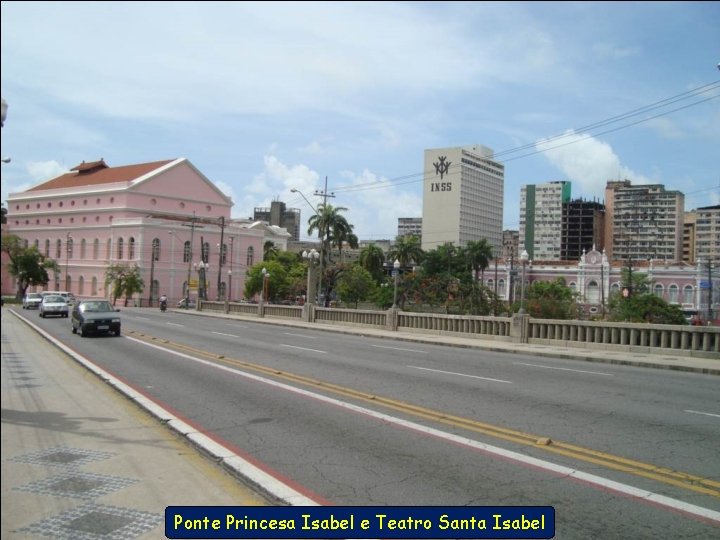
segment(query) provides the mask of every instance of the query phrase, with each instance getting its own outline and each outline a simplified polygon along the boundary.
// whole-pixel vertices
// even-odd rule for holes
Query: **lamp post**
[[[398,259],[396,259],[393,264],[394,289],[393,305],[392,306],[393,309],[397,309],[397,292],[398,278],[400,263]]]
[[[65,291],[69,291],[69,257],[72,238],[70,232],[67,232],[66,237],[66,253],[65,276]]]
[[[315,264],[317,263],[320,257],[320,255],[314,248],[309,251],[305,250],[302,254],[303,259],[308,262],[308,280],[306,296],[306,303],[316,303],[314,286],[315,281],[313,278]]]
[[[224,236],[225,220],[224,216],[219,217],[221,232],[219,247],[219,260],[217,282],[217,301],[220,301],[221,284],[221,280],[223,263],[223,259],[225,255],[224,242]]]
[[[151,255],[151,259],[150,282],[150,290],[148,302],[149,307],[152,307],[153,303],[154,283],[154,276],[155,262],[157,259],[157,251],[158,245],[154,238],[152,242]]]
[[[267,295],[268,297],[268,283],[270,274],[264,266],[262,269],[262,285],[261,304],[268,300]]]
[[[523,315],[526,313],[524,308],[525,286],[525,271],[526,265],[529,260],[529,253],[524,249],[520,256],[520,260],[522,264],[521,289],[521,297],[520,308],[518,313]]]
[[[206,278],[206,272],[209,272],[210,268],[210,265],[201,260],[199,263],[195,263],[194,266],[198,272],[199,282],[198,286],[199,288],[199,298],[207,301]]]

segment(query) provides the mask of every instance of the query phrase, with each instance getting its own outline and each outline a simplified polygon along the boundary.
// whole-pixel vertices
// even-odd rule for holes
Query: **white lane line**
[[[573,369],[548,366],[526,363],[514,362],[513,365],[520,365],[539,368],[559,370],[566,371],[589,374],[613,377],[616,375],[607,373],[590,371]]]
[[[409,365],[406,367],[410,368],[439,373],[454,375],[463,377],[480,379],[489,381],[502,383],[509,384],[513,384],[512,381],[503,380],[472,375],[454,372],[440,370]]]
[[[327,351],[318,350],[314,349],[307,348],[295,346],[284,344],[279,344],[284,347],[302,350],[306,351],[315,352],[323,354],[327,354]]]
[[[248,328],[248,326],[233,324],[228,324],[226,325],[235,328]]]
[[[392,347],[387,346],[371,345],[373,347],[377,348],[394,350],[398,351],[411,352],[424,354],[428,354],[428,351],[419,350],[402,348]]]
[[[720,512],[692,504],[585,472],[470,439],[386,414],[277,381],[174,351],[130,337],[125,337],[142,345],[160,350],[212,368],[232,373],[238,376],[336,406],[401,427],[489,454],[580,481],[586,484],[628,495],[639,501],[646,501],[656,505],[677,510],[689,514],[720,523]],[[215,445],[226,451],[228,450],[213,441]],[[290,504],[303,504],[291,500]],[[277,482],[277,478],[271,478]]]
[[[720,414],[717,414],[706,412],[691,410],[684,410],[684,412],[694,414],[704,415],[713,417],[720,418]]]
[[[146,317],[138,316],[133,317],[134,320],[151,320],[150,318]]]
[[[294,337],[298,337],[308,339],[317,339],[317,337],[315,336],[309,336],[301,334],[297,334],[285,332],[284,334],[290,336]]]
[[[182,327],[186,326],[185,325],[177,323],[167,322],[165,323],[168,325]]]
[[[224,333],[213,331],[212,333],[214,334],[229,337],[238,338],[241,337],[237,335]]]

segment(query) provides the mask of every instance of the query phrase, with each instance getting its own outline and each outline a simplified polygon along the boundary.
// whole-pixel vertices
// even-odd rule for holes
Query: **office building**
[[[271,201],[271,208],[254,208],[254,221],[263,221],[272,226],[284,228],[290,233],[291,239],[297,242],[300,238],[300,224],[301,214],[299,209],[293,208],[287,208],[285,203],[280,201]]]
[[[674,262],[682,260],[684,212],[684,195],[677,191],[666,191],[663,185],[658,184],[633,186],[629,180],[608,182],[605,191],[605,246],[608,258],[627,262],[642,260],[659,260]]]
[[[565,261],[578,260],[584,252],[589,252],[594,249],[602,252],[604,248],[604,206],[601,202],[578,199],[563,204],[561,234],[561,249],[560,258]]]
[[[418,217],[413,218],[398,218],[398,229],[397,236],[402,237],[415,236],[421,239],[422,235],[422,218]]]
[[[493,256],[502,252],[502,239],[504,178],[504,165],[493,158],[494,154],[492,149],[479,145],[472,146],[430,149],[424,151],[424,176],[422,230],[422,250],[429,251],[447,243],[463,247],[467,242],[485,239],[493,248]]]
[[[561,259],[561,249],[563,205],[570,201],[571,191],[571,183],[567,181],[555,181],[547,183],[534,185],[525,185],[521,188],[520,211],[519,251],[527,251],[531,259],[552,261]]]
[[[695,209],[696,218],[695,239],[695,261],[715,261],[715,266],[720,265],[720,205],[704,207]]]

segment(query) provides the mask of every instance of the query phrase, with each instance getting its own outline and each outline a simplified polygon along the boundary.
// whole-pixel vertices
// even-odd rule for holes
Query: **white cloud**
[[[536,144],[536,149],[543,152],[552,165],[558,168],[573,185],[573,197],[603,197],[607,180],[628,179],[637,184],[643,184],[652,183],[652,180],[640,174],[621,164],[620,159],[609,144],[589,136],[575,133],[570,129],[562,137],[550,139],[541,139]]]

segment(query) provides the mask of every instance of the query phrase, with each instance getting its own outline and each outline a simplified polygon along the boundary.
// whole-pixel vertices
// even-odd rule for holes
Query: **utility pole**
[[[319,270],[319,285],[318,294],[323,294],[322,286],[323,269],[325,253],[325,237],[329,235],[328,224],[324,222],[321,234],[320,259]],[[336,194],[332,193],[328,194],[327,189],[327,175],[325,178],[325,186],[323,191],[316,190],[314,194],[323,197],[322,217],[323,221],[326,217],[325,212],[327,205],[327,197],[334,198]],[[323,295],[324,301],[323,305],[327,306],[329,305],[327,297]]]
[[[224,216],[219,217],[221,229],[220,245],[219,256],[218,273],[217,282],[217,301],[220,301],[221,283],[221,278],[223,262],[223,257],[225,256],[224,241],[224,236],[225,220]]]
[[[188,249],[188,263],[187,276],[185,306],[186,309],[189,309],[190,305],[190,284],[192,268],[192,260],[194,235],[195,221],[195,210],[193,213],[191,224],[191,232],[190,241]]]

